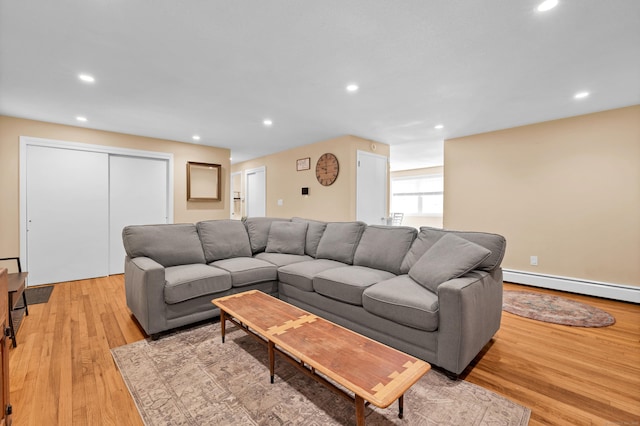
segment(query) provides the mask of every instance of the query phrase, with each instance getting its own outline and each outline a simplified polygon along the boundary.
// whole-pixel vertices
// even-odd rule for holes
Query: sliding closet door
[[[26,196],[27,264],[24,269],[29,271],[29,285],[53,283],[108,275],[108,154],[102,153],[28,145],[26,152]]]
[[[110,211],[109,274],[119,274],[124,272],[124,261],[125,253],[122,241],[122,229],[128,225],[168,223],[168,161],[163,159],[154,159],[111,155],[110,160]]]

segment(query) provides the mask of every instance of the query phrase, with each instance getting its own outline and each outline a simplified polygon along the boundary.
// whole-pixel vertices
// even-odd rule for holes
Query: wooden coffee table
[[[279,354],[305,374],[355,403],[357,425],[365,425],[364,414],[365,401],[381,408],[386,408],[397,399],[399,404],[399,418],[403,416],[403,394],[430,369],[430,364],[356,333],[259,291],[255,290],[215,299],[211,302],[220,309],[221,335],[224,344],[226,320],[230,321],[268,346],[271,383],[274,379],[275,352]],[[345,388],[347,392],[332,382]]]

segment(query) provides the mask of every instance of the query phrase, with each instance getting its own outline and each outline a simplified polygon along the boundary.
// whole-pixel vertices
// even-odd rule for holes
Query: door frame
[[[28,266],[27,251],[27,160],[27,146],[35,146],[65,149],[103,153],[113,155],[158,159],[167,161],[167,218],[168,223],[173,223],[174,188],[173,163],[173,153],[158,152],[83,143],[25,136],[20,136],[19,171],[19,182],[20,204],[19,208],[20,256]]]
[[[233,183],[234,179],[234,176],[240,175],[241,176],[241,180],[240,185],[242,187],[242,171],[236,171],[238,172],[234,172],[230,173],[230,179],[229,177],[230,185],[229,195],[230,199],[230,219],[237,219],[234,215],[234,190],[235,188]],[[241,205],[240,214],[242,218],[242,215],[243,211],[242,204]]]
[[[250,201],[249,202],[248,181],[248,175],[251,173],[260,172],[264,173],[264,186],[263,190],[264,196],[264,207],[265,217],[267,216],[266,209],[267,200],[266,197],[266,184],[267,186],[266,179],[267,175],[266,174],[266,166],[262,166],[250,169],[244,170],[244,201],[245,199],[244,208],[244,213],[248,218],[248,213]]]

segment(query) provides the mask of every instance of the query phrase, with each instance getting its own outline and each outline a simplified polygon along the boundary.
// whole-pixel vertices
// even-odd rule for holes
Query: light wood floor
[[[593,329],[562,326],[533,321],[504,313],[501,329],[482,354],[467,371],[464,379],[505,396],[532,409],[531,425],[551,424],[556,425],[640,425],[640,305],[505,284],[506,289],[522,289],[562,295],[606,310],[616,317],[617,323],[611,327]],[[24,319],[18,334],[18,347],[10,350],[11,401],[14,411],[14,425],[142,425],[137,410],[111,357],[109,349],[145,338],[125,305],[123,276],[111,277],[57,284],[48,303],[29,306],[30,315]]]

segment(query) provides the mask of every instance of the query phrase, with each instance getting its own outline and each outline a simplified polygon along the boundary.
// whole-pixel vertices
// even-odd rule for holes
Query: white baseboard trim
[[[618,284],[584,280],[575,278],[547,275],[515,270],[503,269],[503,281],[557,290],[624,301],[635,303],[640,303],[640,287]]]

